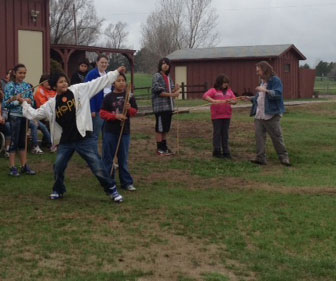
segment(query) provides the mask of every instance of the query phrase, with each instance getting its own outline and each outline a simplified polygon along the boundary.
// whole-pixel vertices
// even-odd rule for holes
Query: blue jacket
[[[269,91],[265,96],[265,113],[271,115],[275,115],[284,113],[285,111],[284,103],[283,98],[283,85],[279,77],[273,75],[267,83],[267,90],[270,90]],[[259,94],[258,92],[255,97],[251,100],[253,104],[252,107],[251,111],[250,116],[254,116],[256,113],[257,105],[257,101]]]
[[[90,100],[90,106],[91,112],[94,112],[99,113],[99,112],[101,108],[104,97],[104,91],[102,90]],[[96,67],[89,72],[85,78],[85,82],[87,82],[91,81],[100,77],[99,71]]]

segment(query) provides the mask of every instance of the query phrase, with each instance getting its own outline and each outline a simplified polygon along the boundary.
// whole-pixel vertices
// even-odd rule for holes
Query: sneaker
[[[136,191],[136,189],[133,185],[129,185],[123,188],[124,189],[128,191]]]
[[[31,153],[33,154],[37,154],[39,155],[43,154],[43,152],[39,146],[37,145],[32,149]]]
[[[20,175],[20,174],[15,166],[10,168],[10,171],[9,175],[15,177],[21,176]]]
[[[223,158],[223,155],[222,155],[220,150],[214,150],[212,154],[213,157],[218,158]]]
[[[223,153],[222,157],[225,159],[227,159],[231,160],[232,158],[231,154],[229,153]]]
[[[285,166],[290,167],[292,166],[288,159],[285,159],[281,161],[281,164]]]
[[[165,150],[161,149],[157,149],[157,155],[162,156],[166,155],[166,154]]]
[[[161,149],[157,149],[157,155],[164,156],[170,156],[174,154],[168,147],[166,150]]]
[[[250,160],[251,163],[259,165],[266,165],[266,162],[255,159],[256,160]]]
[[[35,171],[31,170],[29,166],[26,164],[25,166],[21,167],[21,174],[31,175],[35,175],[36,173]]]
[[[50,194],[49,198],[52,200],[63,199],[63,194],[61,193],[59,193],[55,191],[54,191]]]
[[[123,202],[123,198],[122,195],[119,194],[117,190],[116,186],[109,188],[108,196],[114,201],[114,202],[119,203]]]

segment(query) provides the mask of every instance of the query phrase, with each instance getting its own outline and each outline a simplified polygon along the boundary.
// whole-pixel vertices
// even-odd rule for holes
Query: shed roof
[[[179,60],[188,60],[221,59],[228,58],[226,59],[241,58],[262,58],[277,57],[284,53],[290,49],[293,49],[297,54],[300,60],[304,60],[307,58],[292,44],[285,44],[283,45],[268,45],[246,46],[217,47],[209,48],[188,49],[184,49],[178,50],[168,55],[168,58],[174,61]]]

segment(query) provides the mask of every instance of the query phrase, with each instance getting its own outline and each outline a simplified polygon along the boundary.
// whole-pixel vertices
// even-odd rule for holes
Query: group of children
[[[49,122],[50,130],[50,138],[53,145],[59,147],[54,166],[54,175],[55,179],[50,199],[62,199],[66,190],[64,179],[64,174],[68,163],[75,151],[84,159],[104,189],[105,193],[115,202],[123,202],[123,197],[118,193],[114,173],[110,174],[115,156],[117,153],[121,187],[129,191],[136,191],[128,167],[128,153],[130,145],[130,118],[136,115],[138,109],[134,95],[126,99],[127,80],[125,74],[126,70],[123,66],[114,71],[105,72],[108,65],[107,57],[102,55],[97,58],[97,68],[85,75],[87,68],[80,66],[80,70],[83,75],[78,76],[78,83],[70,86],[67,76],[62,73],[55,73],[47,77],[41,77],[40,83],[43,88],[37,91],[34,99],[32,86],[24,81],[27,70],[23,64],[16,65],[12,71],[13,80],[5,86],[4,105],[9,111],[9,119],[11,135],[9,149],[10,175],[17,176],[21,173],[31,175],[36,174],[27,164],[27,150],[26,133],[28,120],[40,121],[45,120]],[[167,135],[171,126],[172,115],[175,108],[174,99],[179,96],[179,85],[175,85],[169,74],[171,66],[169,59],[164,58],[159,61],[157,73],[153,75],[152,94],[152,104],[156,122],[155,127],[157,147],[157,154],[161,156],[173,155],[167,144]],[[231,105],[236,103],[236,98],[229,85],[229,78],[221,73],[216,79],[213,87],[204,94],[203,98],[211,103],[211,117],[213,125],[213,157],[231,159],[231,153],[229,147],[229,130],[232,113]],[[264,93],[262,102],[283,104],[282,93],[282,84],[276,89],[272,89],[272,80],[274,85],[280,81],[271,74],[268,86],[264,85],[256,88],[260,93]],[[284,146],[278,145],[277,150],[282,164],[289,165],[288,154]],[[101,158],[98,152],[98,135],[103,126],[103,154]],[[266,119],[261,120],[276,120],[276,130],[281,130],[277,117],[285,111],[281,108],[280,112],[275,112]],[[264,110],[257,95],[252,101],[259,111]],[[15,165],[15,157],[18,150],[21,166],[20,173]],[[270,134],[274,143],[276,143],[266,123],[261,123],[266,126],[264,131]],[[257,164],[265,164],[265,158],[252,161]],[[283,144],[282,135],[278,135],[279,143]],[[257,156],[264,157],[262,149]],[[35,99],[36,107],[32,107]]]
[[[256,87],[256,95],[252,97],[240,97],[240,99],[252,101],[252,109],[251,116],[255,116],[256,154],[256,158],[251,160],[252,163],[260,165],[266,165],[266,133],[271,137],[274,147],[277,153],[281,164],[287,166],[291,166],[283,138],[280,120],[285,110],[283,98],[283,86],[281,80],[275,73],[271,65],[267,61],[262,61],[256,64],[256,74],[260,80],[260,85]],[[219,74],[216,79],[213,87],[203,94],[203,99],[211,103],[211,118],[213,125],[213,156],[219,158],[228,159],[232,158],[229,146],[229,133],[230,121],[232,117],[232,109],[231,105],[236,104],[237,99],[230,87],[230,79],[224,74]],[[157,155],[173,155],[172,151],[168,148],[166,140],[171,124],[171,120],[174,109],[174,98],[179,97],[179,85],[174,85],[169,73],[171,64],[168,58],[160,59],[158,72],[153,76],[152,95],[153,110],[156,117],[156,125]]]

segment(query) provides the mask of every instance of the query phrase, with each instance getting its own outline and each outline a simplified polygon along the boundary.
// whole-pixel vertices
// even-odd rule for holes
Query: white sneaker
[[[124,189],[128,191],[136,191],[136,189],[133,185],[129,185],[123,188]]]
[[[119,194],[117,190],[116,186],[112,186],[114,187],[109,188],[108,195],[114,202],[119,203],[123,202],[123,198],[122,195]]]
[[[39,155],[43,154],[43,152],[39,146],[38,145],[34,147],[31,152],[33,154],[39,154]]]

